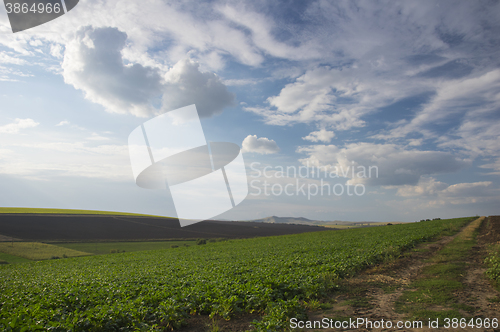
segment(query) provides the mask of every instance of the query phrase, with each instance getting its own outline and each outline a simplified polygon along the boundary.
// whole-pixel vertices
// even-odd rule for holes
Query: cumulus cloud
[[[437,195],[437,193],[441,192],[447,188],[448,188],[448,184],[438,181],[432,177],[422,177],[417,185],[405,185],[398,187],[397,195],[405,197],[418,196],[428,196]],[[391,188],[391,186],[387,186],[386,188]]]
[[[62,51],[63,53],[63,49],[61,45],[59,44],[52,44],[50,48],[50,54],[54,57],[59,58],[63,58]]]
[[[80,29],[73,40],[67,45],[62,66],[65,82],[72,85],[76,88],[84,91],[86,98],[105,107],[108,112],[117,113],[131,113],[137,116],[147,116],[155,112],[149,101],[161,93],[161,77],[155,69],[137,64],[124,65],[121,52],[126,43],[127,35],[115,28],[94,28],[89,26]]]
[[[77,32],[75,38],[67,45],[62,66],[65,82],[84,92],[87,99],[104,106],[108,112],[125,114],[130,113],[137,116],[145,117],[192,104],[196,104],[200,116],[207,117],[222,112],[223,108],[232,104],[235,96],[229,92],[218,76],[212,73],[199,71],[199,64],[187,59],[181,60],[163,75],[159,68],[146,66],[136,63],[125,63],[122,54],[127,42],[127,34],[111,27],[100,28],[84,27]],[[152,103],[161,98],[162,102],[161,108],[155,108]]]
[[[321,141],[322,142],[329,143],[334,136],[335,138],[335,135],[333,131],[329,131],[325,129],[322,129],[318,131],[312,132],[308,135],[304,137],[302,137],[302,139],[313,142],[317,142]]]
[[[471,161],[458,158],[447,152],[409,150],[394,144],[377,144],[376,143],[351,143],[342,148],[334,145],[318,145],[299,147],[296,152],[307,154],[307,158],[300,159],[301,163],[313,166],[328,166],[332,168],[336,167],[345,171],[350,183],[362,183],[368,185],[416,185],[422,176],[436,174],[454,172],[471,165]],[[357,175],[357,171],[364,167],[367,171],[371,167],[378,170],[377,176],[370,176],[361,174]],[[346,171],[355,168],[354,177],[351,172]]]
[[[493,183],[490,181],[481,181],[483,182],[465,183],[460,183],[452,185],[443,190],[442,194],[449,197],[462,197],[481,196],[485,195],[484,189],[490,186]]]
[[[12,134],[17,133],[22,129],[35,127],[39,125],[39,123],[30,118],[24,119],[22,119],[16,118],[13,123],[11,123],[6,125],[0,126],[0,133],[7,133]]]
[[[168,111],[193,104],[196,104],[198,114],[202,117],[209,117],[213,115],[221,113],[224,108],[233,104],[234,100],[234,95],[228,91],[226,87],[218,76],[213,73],[205,72],[201,72],[198,64],[189,59],[185,59],[180,61],[169,70],[166,75],[163,98],[163,110]]]
[[[271,154],[279,152],[279,148],[276,142],[265,137],[258,138],[257,135],[249,135],[242,141],[243,152],[252,152],[262,154]]]

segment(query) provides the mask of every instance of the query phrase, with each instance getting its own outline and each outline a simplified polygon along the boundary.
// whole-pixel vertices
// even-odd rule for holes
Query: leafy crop
[[[294,235],[210,243],[200,246],[180,247],[175,249],[74,258],[0,266],[0,330],[7,331],[146,331],[178,328],[193,314],[215,315],[228,319],[241,312],[255,312],[263,314],[263,319],[254,326],[261,330],[282,328],[288,316],[304,316],[303,301],[320,298],[335,288],[337,279],[347,277],[368,266],[399,255],[403,250],[408,249],[445,231],[456,231],[471,219],[456,219],[337,231],[327,231]]]
[[[493,280],[500,286],[500,245],[495,245],[497,246],[494,246],[491,252],[485,260],[485,262],[488,266],[486,273],[489,278]]]

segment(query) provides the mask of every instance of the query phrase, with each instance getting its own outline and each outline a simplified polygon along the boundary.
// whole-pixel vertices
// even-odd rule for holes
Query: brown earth
[[[173,218],[165,218],[126,216],[99,215],[21,214],[0,214],[0,233],[5,237],[13,237],[31,241],[57,242],[84,241],[126,241],[149,240],[215,238],[247,238],[263,236],[271,236],[320,231],[333,231],[324,227],[301,225],[221,221],[205,221],[184,227],[180,227],[178,220]]]

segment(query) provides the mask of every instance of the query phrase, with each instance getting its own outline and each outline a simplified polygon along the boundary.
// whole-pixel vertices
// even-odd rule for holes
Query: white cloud
[[[500,69],[495,69],[476,77],[440,82],[436,87],[436,94],[411,121],[394,129],[388,134],[383,134],[375,135],[376,138],[393,138],[404,137],[409,134],[415,132],[420,133],[425,132],[429,136],[437,136],[438,134],[425,129],[430,125],[445,123],[451,119],[474,113],[474,117],[468,117],[475,122],[474,118],[483,113],[496,110],[500,108]],[[462,127],[472,126],[470,121],[464,121]]]
[[[75,38],[67,45],[62,66],[65,82],[85,92],[86,98],[105,107],[108,112],[115,113],[131,113],[137,116],[145,116],[153,114],[154,110],[150,103],[151,99],[161,94],[161,77],[155,69],[137,64],[124,65],[121,53],[127,38],[126,34],[115,28],[99,28],[85,27],[78,31]]]
[[[257,84],[259,81],[255,79],[226,79],[225,81],[224,79],[224,84],[228,86],[236,86],[253,85]]]
[[[22,119],[16,118],[13,123],[8,124],[6,125],[0,126],[0,133],[10,133],[8,134],[18,133],[21,129],[37,127],[40,124],[38,123],[32,119],[28,118],[26,119]]]
[[[69,125],[70,123],[69,121],[65,120],[62,121],[57,124],[56,125],[56,126],[60,126]]]
[[[422,177],[417,185],[389,186],[384,187],[387,189],[397,188],[397,196],[408,198],[408,202],[412,202],[419,201],[418,205],[421,207],[428,207],[441,206],[449,204],[454,205],[473,204],[481,202],[485,202],[497,199],[500,193],[499,190],[494,188],[491,181],[486,181],[467,183],[459,183],[451,185],[438,181],[432,177]]]
[[[265,137],[257,138],[257,135],[249,135],[242,141],[243,152],[253,152],[261,154],[271,154],[279,152],[279,148],[276,142]]]
[[[492,169],[493,171],[486,174],[493,175],[500,175],[500,158],[497,158],[497,159],[490,163],[485,164],[478,167],[485,169]]]
[[[99,134],[94,132],[94,133],[90,134],[92,135],[86,138],[88,140],[94,141],[98,141],[109,140],[109,137],[104,136],[100,135]]]
[[[299,147],[296,152],[307,154],[308,157],[300,160],[304,165],[317,166],[327,166],[344,170],[350,184],[361,183],[368,185],[416,185],[422,176],[436,174],[454,172],[471,165],[470,161],[457,158],[448,152],[408,150],[403,147],[393,144],[355,143],[351,143],[342,148],[332,145],[318,145]],[[373,167],[372,177],[368,177],[369,167]],[[357,174],[363,167],[366,174]],[[355,169],[354,176],[350,170]]]
[[[4,52],[0,53],[0,64],[8,64],[21,65],[25,65],[26,63],[26,61],[17,57],[13,57],[6,53],[7,52]]]
[[[217,8],[225,17],[234,23],[243,27],[251,31],[251,40],[258,48],[271,55],[277,57],[297,60],[319,58],[320,54],[315,40],[307,39],[303,41],[301,45],[297,47],[291,46],[278,40],[272,35],[272,31],[277,28],[274,25],[274,20],[263,14],[248,9],[250,8],[237,8],[229,5],[225,5]]]
[[[329,143],[334,136],[335,138],[335,134],[333,131],[329,131],[325,129],[321,129],[321,130],[313,132],[312,132],[308,135],[304,137],[302,137],[302,139],[313,142],[317,142],[321,141],[322,142]]]
[[[59,58],[63,58],[63,47],[59,44],[52,44],[50,48],[50,54],[54,57]]]
[[[163,75],[158,68],[144,66],[136,63],[125,64],[121,53],[125,46],[127,38],[126,34],[114,28],[98,28],[86,27],[79,30],[75,38],[67,45],[63,63],[64,77],[66,82],[85,92],[86,98],[105,107],[108,112],[117,113],[130,113],[137,116],[148,116],[171,110],[192,104],[196,104],[200,116],[208,117],[222,112],[223,108],[233,104],[234,96],[214,73],[201,72],[198,64],[188,59],[181,60]],[[152,106],[153,102],[162,98],[161,110]]]
[[[479,196],[483,196],[485,193],[484,189],[493,183],[490,181],[481,181],[483,182],[465,183],[460,183],[452,185],[443,190],[442,195],[449,197],[464,197]]]
[[[92,142],[80,142],[52,142],[30,143],[14,143],[5,145],[13,152],[3,154],[0,163],[0,173],[14,175],[26,178],[42,180],[52,180],[64,177],[97,178],[118,181],[133,181],[127,145],[96,145]]]
[[[268,107],[246,107],[245,110],[255,113],[263,117],[266,123],[276,125],[286,125],[298,123],[315,123],[319,125],[332,127],[337,130],[346,130],[367,125],[362,117],[375,112],[380,108],[391,104],[406,97],[426,91],[429,88],[420,81],[406,79],[405,83],[401,84],[400,72],[391,67],[391,71],[385,71],[386,77],[382,79],[378,70],[373,70],[368,63],[342,68],[332,68],[328,66],[320,66],[307,70],[305,74],[299,77],[292,83],[286,85],[278,95],[269,97],[266,101],[269,105]]]
[[[218,76],[213,73],[205,72],[201,72],[198,64],[188,59],[185,59],[180,61],[166,73],[162,107],[164,111],[169,111],[196,103],[197,111],[201,117],[209,117],[213,115],[221,113],[224,108],[233,104],[234,99],[234,95],[229,92]]]
[[[437,193],[442,191],[449,187],[447,184],[439,181],[432,177],[422,177],[417,185],[406,185],[395,187],[388,186],[385,188],[398,188],[397,195],[405,197],[418,196],[428,196],[437,195]]]

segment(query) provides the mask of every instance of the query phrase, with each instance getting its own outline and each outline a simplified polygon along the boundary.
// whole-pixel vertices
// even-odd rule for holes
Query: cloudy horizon
[[[355,221],[410,221],[422,219],[498,214],[500,163],[500,2],[443,1],[437,2],[344,1],[330,2],[165,1],[85,0],[64,16],[30,30],[12,34],[5,8],[0,5],[0,178],[4,186],[0,194],[0,206],[92,209],[176,216],[169,190],[145,190],[135,185],[126,142],[131,131],[152,117],[195,103],[208,141],[229,141],[241,146],[250,181],[255,181],[246,200],[219,218],[248,220],[272,216]],[[363,186],[363,195],[319,195],[304,197],[297,189],[294,195],[254,193],[265,184],[276,189],[297,187],[296,179],[280,177],[279,169],[300,168],[306,165],[327,168],[377,167],[377,176],[363,177],[348,171],[337,177],[301,177],[304,186]]]

